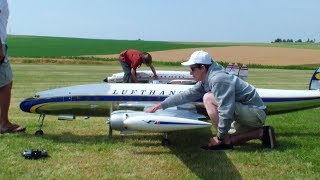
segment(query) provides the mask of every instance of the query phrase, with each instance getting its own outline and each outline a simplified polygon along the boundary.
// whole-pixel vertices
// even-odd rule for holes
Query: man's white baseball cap
[[[183,66],[189,66],[195,64],[205,64],[207,65],[212,64],[212,60],[213,61],[210,55],[206,52],[202,50],[198,51],[196,51],[193,53],[192,54],[188,61],[181,63]]]

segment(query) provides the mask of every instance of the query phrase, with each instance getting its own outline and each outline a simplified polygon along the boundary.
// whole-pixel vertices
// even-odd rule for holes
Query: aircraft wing
[[[198,120],[200,119],[204,119],[207,117],[203,115],[198,113],[195,111],[186,110],[180,109],[177,107],[172,107],[174,108],[170,108],[163,110],[159,110],[153,114],[160,116],[168,116],[180,118],[185,118]]]
[[[149,115],[162,116],[167,116],[181,118],[193,119],[195,120],[204,119],[207,117],[202,114],[197,113],[197,111],[195,105],[191,103],[187,103],[185,104],[173,107],[168,108],[164,110],[159,110],[152,114]],[[149,108],[153,107],[156,103],[150,102],[123,102],[118,105],[120,109],[130,109],[128,108],[135,109],[143,109],[143,111],[144,111]]]

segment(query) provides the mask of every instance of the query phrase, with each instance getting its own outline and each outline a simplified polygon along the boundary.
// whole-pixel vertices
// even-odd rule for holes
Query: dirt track
[[[150,52],[150,53],[155,61],[171,61],[175,62],[179,61],[183,61],[189,58],[193,51],[202,49],[210,53],[214,60],[221,61],[230,62],[234,62],[246,64],[252,64],[275,65],[288,65],[311,64],[320,64],[320,50],[297,49],[289,48],[258,47],[240,46],[233,47],[224,47],[202,48],[195,48],[178,50],[158,51]],[[118,57],[118,53],[114,55],[97,55],[97,57]]]

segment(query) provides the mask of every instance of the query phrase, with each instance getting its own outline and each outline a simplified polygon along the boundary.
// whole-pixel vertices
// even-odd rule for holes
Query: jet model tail
[[[320,89],[320,66],[314,73],[310,81],[309,88],[309,90],[316,90]]]
[[[242,80],[247,81],[249,72],[248,71],[248,66],[244,64],[243,64],[240,68],[237,63],[233,64],[234,63],[230,63],[226,66],[225,71],[228,72],[230,74],[237,76],[242,79]]]

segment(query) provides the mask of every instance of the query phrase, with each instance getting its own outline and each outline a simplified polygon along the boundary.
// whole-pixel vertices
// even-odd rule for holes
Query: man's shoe
[[[264,126],[263,129],[262,143],[265,148],[269,148],[273,149],[275,146],[276,141],[275,138],[274,130],[272,126]]]
[[[229,144],[224,144],[224,143],[222,144],[210,146],[206,145],[205,146],[201,146],[202,149],[207,150],[224,150],[233,149],[233,145]]]

